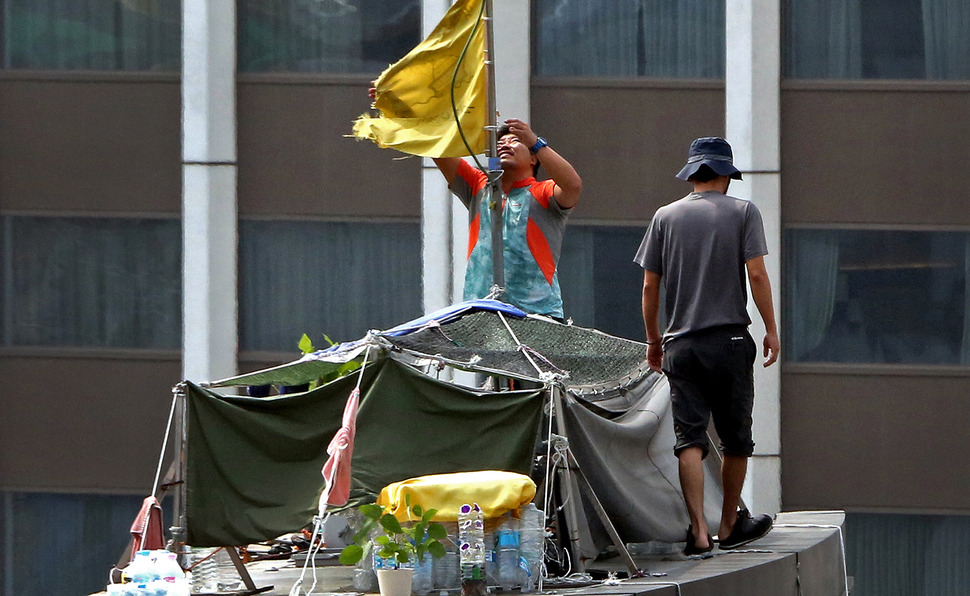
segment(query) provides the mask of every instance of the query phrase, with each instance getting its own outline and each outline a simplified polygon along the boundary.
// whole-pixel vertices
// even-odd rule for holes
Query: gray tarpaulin
[[[665,377],[652,373],[616,395],[569,395],[565,401],[565,420],[569,444],[578,462],[624,542],[643,542],[654,540],[668,542],[683,541],[689,523],[679,483],[678,462],[672,451],[675,441],[670,403],[669,386]],[[718,476],[712,473],[709,464],[705,478],[705,511],[709,526],[716,529],[719,524],[722,492]],[[713,463],[713,450],[708,462]]]

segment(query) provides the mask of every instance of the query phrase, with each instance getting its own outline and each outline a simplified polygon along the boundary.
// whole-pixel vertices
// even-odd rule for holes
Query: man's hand
[[[662,358],[663,353],[661,344],[659,343],[649,344],[646,352],[648,365],[649,365],[651,369],[657,372],[661,372]]]
[[[505,120],[505,122],[509,127],[509,131],[513,134],[528,148],[533,147],[539,138],[532,130],[528,123],[518,119],[512,118]]]
[[[763,343],[763,355],[766,359],[763,365],[764,367],[768,367],[777,361],[780,350],[780,342],[777,333],[766,333]]]

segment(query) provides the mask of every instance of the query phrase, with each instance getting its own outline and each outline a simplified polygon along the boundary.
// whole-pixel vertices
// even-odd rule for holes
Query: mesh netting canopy
[[[499,312],[474,311],[457,319],[400,336],[385,338],[392,344],[411,353],[443,358],[461,367],[530,380],[540,380],[540,373],[566,373],[566,385],[615,385],[620,379],[640,377],[645,369],[645,344],[612,336],[592,329],[563,324],[541,317],[514,317]]]

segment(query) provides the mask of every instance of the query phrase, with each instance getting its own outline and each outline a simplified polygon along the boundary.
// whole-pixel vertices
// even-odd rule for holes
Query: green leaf
[[[401,525],[395,516],[391,514],[385,514],[380,519],[381,526],[388,532],[394,534],[399,534],[403,533]]]
[[[364,551],[362,547],[356,544],[352,544],[345,547],[341,552],[339,559],[340,563],[346,565],[354,565],[362,559]]]
[[[437,512],[437,509],[432,508],[424,512],[424,516],[423,514],[422,519],[424,521],[430,521],[434,516]]]
[[[385,535],[380,535],[375,538],[376,542],[381,545],[385,547],[392,543],[391,542],[389,537]]]
[[[438,523],[431,523],[428,528],[428,536],[433,539],[438,540],[442,540],[447,538],[447,530],[442,524]]]
[[[304,355],[305,354],[310,353],[316,351],[309,337],[304,333],[299,341],[298,347]]]
[[[423,514],[423,510],[420,505],[416,505],[411,509],[413,514],[418,517],[421,518]]]
[[[427,548],[428,552],[435,558],[439,558],[444,556],[446,552],[444,545],[440,542],[434,541],[429,544]]]
[[[379,520],[383,512],[383,508],[376,504],[364,504],[359,507],[360,512],[366,517],[372,520]]]
[[[402,550],[398,552],[397,556],[397,560],[401,563],[406,563],[409,561],[409,557],[407,551],[403,550]]]

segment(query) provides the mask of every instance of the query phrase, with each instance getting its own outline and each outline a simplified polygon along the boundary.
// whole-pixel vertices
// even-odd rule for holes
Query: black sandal
[[[701,555],[707,553],[713,550],[714,544],[713,540],[710,534],[707,535],[708,541],[708,547],[703,548],[696,546],[695,539],[692,532],[692,526],[689,525],[687,531],[685,549],[684,547],[683,554],[687,556]]]

